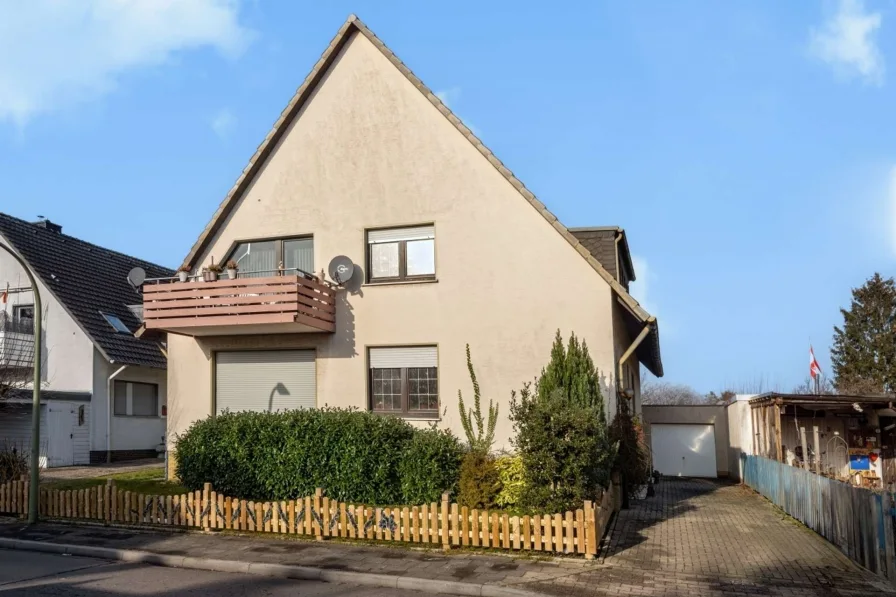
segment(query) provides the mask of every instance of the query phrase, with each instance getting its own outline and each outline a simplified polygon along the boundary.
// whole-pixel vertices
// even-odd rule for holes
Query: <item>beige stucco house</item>
[[[639,361],[662,376],[657,322],[627,292],[634,273],[624,232],[616,228],[567,229],[367,27],[353,16],[345,22],[275,124],[184,260],[191,269],[189,281],[161,281],[144,287],[146,329],[168,332],[168,445],[194,421],[224,410],[336,406],[375,410],[448,427],[463,436],[457,406],[457,390],[472,393],[463,348],[469,342],[483,395],[501,404],[496,447],[511,447],[512,427],[507,416],[511,391],[538,374],[546,363],[556,330],[585,338],[601,374],[611,416],[620,391],[639,400]],[[239,278],[202,282],[201,269],[230,260],[240,262]],[[326,273],[332,258],[345,255],[355,267]],[[334,275],[353,275],[348,282],[332,279]]]

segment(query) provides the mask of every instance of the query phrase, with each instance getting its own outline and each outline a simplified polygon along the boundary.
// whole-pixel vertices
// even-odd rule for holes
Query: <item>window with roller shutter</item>
[[[436,346],[413,346],[409,347],[384,347],[368,348],[370,409],[374,412],[421,418],[437,418],[439,414],[438,371],[438,355]]]
[[[215,353],[215,412],[220,413],[228,410],[232,412],[243,411],[270,412],[317,407],[315,350],[278,350],[274,351],[229,351]]]

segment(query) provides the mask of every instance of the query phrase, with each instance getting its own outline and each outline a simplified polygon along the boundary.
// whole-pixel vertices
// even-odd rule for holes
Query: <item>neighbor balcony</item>
[[[211,336],[257,334],[314,333],[335,332],[335,288],[311,274],[296,272],[283,275],[258,277],[244,277],[206,281],[201,280],[181,282],[176,279],[147,280],[143,287],[145,330],[156,330],[191,336]]]
[[[0,311],[0,370],[26,369],[33,366],[34,345],[33,326],[33,319],[16,319]]]

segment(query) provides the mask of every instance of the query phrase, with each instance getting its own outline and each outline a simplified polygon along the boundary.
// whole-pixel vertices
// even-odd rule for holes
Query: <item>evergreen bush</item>
[[[498,507],[505,508],[515,508],[519,506],[522,500],[522,494],[525,488],[525,472],[521,456],[517,455],[506,454],[498,457],[495,462],[500,482],[500,489],[495,500]]]
[[[425,504],[439,501],[445,491],[456,494],[461,463],[464,453],[461,443],[449,430],[433,429],[416,430],[405,450],[399,465],[403,504]]]
[[[416,434],[423,433],[401,419],[355,410],[324,408],[270,413],[228,412],[196,422],[176,441],[177,474],[183,484],[191,490],[201,489],[203,483],[210,482],[216,490],[228,496],[259,500],[281,500],[311,495],[318,486],[331,498],[375,504],[398,504],[403,500],[402,461]],[[419,479],[407,485],[419,487],[425,485]]]
[[[461,467],[458,500],[458,504],[472,508],[486,509],[494,507],[497,494],[500,488],[500,479],[494,456],[480,450],[474,450],[466,453],[463,459]]]
[[[534,384],[526,383],[520,392],[512,394],[510,417],[516,432],[514,442],[527,478],[520,492],[520,505],[523,509],[557,512],[581,507],[582,501],[596,499],[601,488],[606,486],[615,457],[615,449],[608,436],[603,397],[600,389],[599,376],[585,344],[572,335],[566,348],[558,331],[552,348],[550,361]]]

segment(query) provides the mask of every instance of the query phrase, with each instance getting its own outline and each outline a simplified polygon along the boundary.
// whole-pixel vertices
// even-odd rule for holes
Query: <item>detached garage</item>
[[[663,475],[670,476],[714,478],[728,476],[728,425],[725,405],[698,405],[652,406],[646,405],[642,407],[646,437],[652,453],[653,468]]]
[[[669,476],[702,477],[716,478],[717,474],[715,450],[714,425],[670,424],[652,424],[651,429],[651,449],[653,453],[654,468],[664,475]]]
[[[316,407],[316,373],[315,350],[240,351],[217,352],[215,356],[215,412],[220,413],[226,410],[266,412]]]

